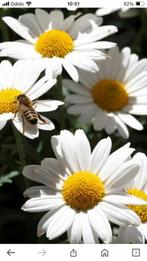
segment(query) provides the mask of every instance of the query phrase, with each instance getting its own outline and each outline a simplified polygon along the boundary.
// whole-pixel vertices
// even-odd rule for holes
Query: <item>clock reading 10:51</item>
[[[80,4],[80,2],[75,2],[69,1],[71,2],[67,2],[68,6],[79,6]]]

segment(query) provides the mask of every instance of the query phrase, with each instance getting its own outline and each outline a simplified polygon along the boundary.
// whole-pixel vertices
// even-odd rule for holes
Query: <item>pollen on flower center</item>
[[[21,91],[14,88],[6,88],[8,89],[4,89],[0,90],[0,114],[4,113],[8,113],[10,112],[14,113],[16,112],[16,108],[17,104],[16,101],[16,97],[21,94],[23,93]]]
[[[146,223],[147,221],[147,203],[146,205],[142,205],[138,206],[129,205],[129,206],[140,218],[142,222],[142,223]],[[129,189],[128,192],[131,195],[133,195],[137,197],[146,201],[147,201],[147,194],[143,191],[136,189]]]
[[[49,57],[47,58],[56,57],[64,57],[73,50],[74,46],[73,41],[70,35],[66,32],[61,30],[53,29],[51,30],[46,32],[40,35],[36,43],[35,47],[36,51],[40,53],[43,57]]]
[[[108,112],[113,112],[121,110],[128,102],[128,94],[126,90],[124,85],[121,82],[109,79],[105,79],[107,80],[102,80],[97,83],[96,84],[92,89],[91,93],[95,103],[104,110]]]
[[[87,171],[79,171],[81,172],[76,172],[71,175],[67,179],[64,183],[63,187],[62,194],[66,203],[71,207],[77,210],[81,210],[85,211],[91,208],[92,208],[100,202],[104,196],[105,192],[104,187],[104,185],[101,180],[97,175]]]

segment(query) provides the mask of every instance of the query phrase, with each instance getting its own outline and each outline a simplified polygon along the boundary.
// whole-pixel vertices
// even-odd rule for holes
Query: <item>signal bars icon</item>
[[[2,6],[9,6],[10,3],[8,2],[10,1],[3,3]]]

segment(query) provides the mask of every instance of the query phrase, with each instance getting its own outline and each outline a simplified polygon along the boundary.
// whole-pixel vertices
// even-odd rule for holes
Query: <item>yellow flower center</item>
[[[36,51],[40,53],[43,57],[49,57],[47,58],[56,57],[64,57],[73,50],[74,46],[73,41],[70,35],[64,31],[55,29],[50,30],[40,35],[36,43],[35,47]]]
[[[16,97],[21,94],[23,93],[19,90],[12,88],[8,88],[6,89],[0,90],[0,114],[4,113],[8,113],[10,112],[15,113],[16,111],[16,107],[17,105],[16,101]]]
[[[108,112],[113,112],[121,110],[128,102],[128,94],[126,90],[124,85],[121,82],[109,79],[105,80],[102,80],[97,83],[96,84],[92,89],[91,93],[95,103],[104,110]]]
[[[147,203],[146,205],[142,205],[138,206],[129,205],[129,206],[140,218],[142,222],[142,223],[146,223],[147,221]],[[147,194],[143,191],[136,189],[129,189],[128,192],[131,195],[133,195],[137,197],[146,201],[147,201]]]
[[[92,208],[100,202],[104,196],[105,192],[104,187],[104,185],[100,179],[97,175],[87,171],[81,171],[79,172],[73,173],[72,175],[68,177],[63,186],[62,194],[66,203],[72,208],[76,209],[77,210],[81,210],[85,211]]]

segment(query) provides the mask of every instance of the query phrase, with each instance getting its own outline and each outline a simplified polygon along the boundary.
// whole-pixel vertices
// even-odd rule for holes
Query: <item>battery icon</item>
[[[136,4],[136,6],[144,6],[145,4],[145,2],[143,1],[137,1]]]

